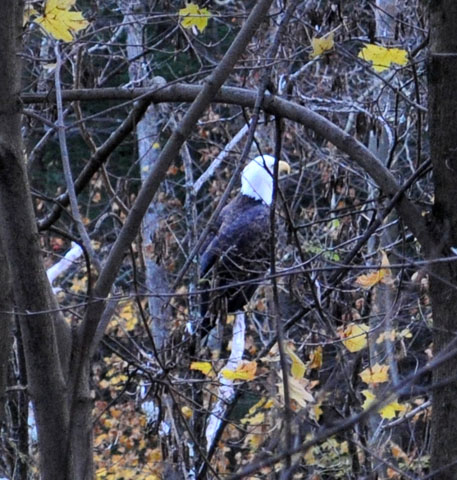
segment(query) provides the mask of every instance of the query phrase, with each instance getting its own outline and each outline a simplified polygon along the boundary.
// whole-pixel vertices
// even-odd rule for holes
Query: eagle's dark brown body
[[[217,314],[222,307],[228,314],[242,309],[252,296],[258,284],[258,280],[264,276],[268,268],[270,257],[270,209],[263,201],[255,199],[240,193],[235,199],[222,210],[216,230],[210,237],[204,247],[200,260],[201,277],[216,280],[207,282],[207,288],[213,287],[214,291],[204,294],[202,300],[202,317],[210,313]],[[215,276],[209,275],[210,270]]]

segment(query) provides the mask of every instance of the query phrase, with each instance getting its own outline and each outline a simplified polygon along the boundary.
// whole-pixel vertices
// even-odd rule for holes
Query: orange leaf
[[[361,275],[356,279],[355,283],[361,287],[365,289],[368,289],[381,282],[385,275],[385,271],[384,270],[381,270],[367,274]]]
[[[254,361],[250,362],[243,362],[237,369],[233,371],[229,369],[223,369],[221,373],[226,379],[231,380],[244,380],[249,381],[254,379],[257,367],[257,363]]]

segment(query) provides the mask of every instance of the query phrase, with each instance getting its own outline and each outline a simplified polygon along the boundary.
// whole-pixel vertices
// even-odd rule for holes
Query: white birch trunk
[[[142,251],[146,272],[146,283],[147,291],[151,295],[148,300],[149,311],[151,318],[151,329],[156,348],[160,350],[163,346],[168,336],[168,325],[167,314],[162,310],[167,298],[161,298],[158,294],[168,292],[168,280],[163,268],[156,261],[153,255],[155,237],[161,216],[161,205],[153,200],[144,218],[141,231],[142,241]],[[127,57],[129,61],[129,67],[130,87],[147,87],[155,84],[159,86],[165,81],[159,77],[153,77],[153,72],[147,62],[146,57],[141,55],[144,51],[143,40],[143,29],[146,23],[146,19],[141,0],[120,0],[119,4],[125,17],[125,27],[127,31]],[[158,107],[151,105],[143,118],[136,127],[136,133],[141,176],[142,181],[146,179],[160,152],[160,147],[157,142],[161,123],[161,116]]]

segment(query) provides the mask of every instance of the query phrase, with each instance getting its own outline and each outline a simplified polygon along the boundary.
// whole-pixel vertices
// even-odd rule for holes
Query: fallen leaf
[[[372,62],[372,66],[375,71],[380,72],[390,68],[392,64],[402,65],[406,65],[408,61],[406,50],[397,48],[390,48],[379,46],[372,44],[365,44],[364,48],[359,52],[358,57],[368,62]]]
[[[84,19],[81,12],[69,10],[75,4],[76,0],[48,0],[45,5],[44,15],[38,17],[33,20],[56,39],[68,42],[72,41],[74,37],[74,33],[84,29],[89,25],[88,21]]]

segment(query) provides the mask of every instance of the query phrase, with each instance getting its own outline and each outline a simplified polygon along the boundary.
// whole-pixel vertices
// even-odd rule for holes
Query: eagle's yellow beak
[[[278,166],[278,171],[279,175],[284,174],[290,174],[291,170],[291,168],[289,164],[285,161],[280,160]]]

